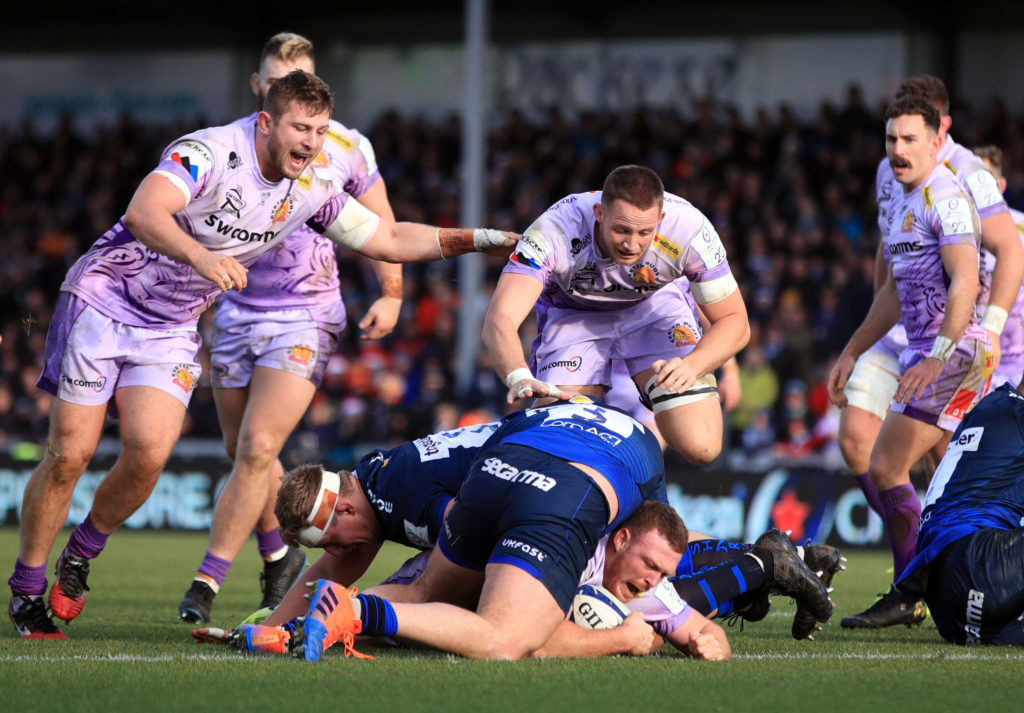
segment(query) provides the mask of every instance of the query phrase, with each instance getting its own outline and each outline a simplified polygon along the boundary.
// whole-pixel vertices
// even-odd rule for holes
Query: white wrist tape
[[[505,381],[507,388],[511,388],[517,382],[527,379],[534,379],[532,372],[527,368],[517,368],[512,371],[506,376]]]
[[[995,305],[988,305],[981,321],[981,326],[988,331],[998,335],[1002,333],[1008,317],[1007,311]]]
[[[473,243],[475,251],[480,252],[492,247],[503,247],[508,239],[501,231],[492,229],[473,229]]]
[[[440,240],[440,227],[435,232],[435,237],[439,251],[440,256],[443,261],[447,259],[443,251]]]
[[[341,481],[338,473],[323,470],[319,493],[307,518],[308,526],[300,531],[297,538],[301,544],[310,547],[316,547],[320,542],[333,522],[335,514],[335,507],[339,493]]]
[[[934,340],[931,350],[928,355],[928,358],[934,358],[945,364],[954,352],[956,345],[954,341],[947,337],[939,335]]]

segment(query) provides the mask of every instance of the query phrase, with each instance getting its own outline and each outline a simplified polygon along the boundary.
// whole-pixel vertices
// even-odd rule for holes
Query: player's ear
[[[251,90],[254,95],[258,97],[260,94],[260,79],[258,73],[254,72],[250,77],[249,81]]]
[[[602,204],[599,202],[593,206],[593,209],[596,219],[599,223],[602,219],[603,213],[603,209]]]
[[[631,537],[631,533],[629,529],[625,527],[621,527],[616,531],[612,537],[611,543],[613,546],[615,551],[620,551],[626,547]]]

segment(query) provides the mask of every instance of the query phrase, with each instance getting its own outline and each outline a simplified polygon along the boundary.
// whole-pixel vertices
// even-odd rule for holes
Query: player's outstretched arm
[[[145,178],[134,195],[124,215],[124,224],[138,240],[151,249],[193,267],[199,275],[217,284],[223,292],[232,289],[241,290],[247,283],[247,269],[232,257],[209,251],[191,236],[182,230],[174,218],[175,214],[186,207],[186,199],[182,192],[165,177],[154,173]]]
[[[330,224],[323,226],[314,220],[308,224],[339,245],[371,258],[397,263],[434,261],[472,252],[507,256],[519,238],[518,234],[490,229],[443,228],[410,222],[396,223],[382,218],[352,199],[346,201],[338,215]]]
[[[652,653],[662,646],[664,641],[644,619],[641,613],[633,611],[620,626],[609,629],[593,630],[585,629],[566,619],[543,646],[531,655],[536,658],[561,657],[597,657],[621,654],[642,655]]]

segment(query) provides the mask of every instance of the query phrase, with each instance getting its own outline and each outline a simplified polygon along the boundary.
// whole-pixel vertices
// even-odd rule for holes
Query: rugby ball
[[[578,588],[573,601],[571,617],[576,624],[587,629],[608,629],[618,627],[630,613],[629,608],[608,590],[601,586],[595,585],[583,585]]]

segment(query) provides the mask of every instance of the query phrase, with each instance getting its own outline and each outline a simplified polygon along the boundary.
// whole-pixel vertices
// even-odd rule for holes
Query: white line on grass
[[[732,659],[739,660],[955,660],[999,661],[1023,659],[1024,654],[984,654],[960,651],[948,653],[893,654],[875,653],[801,653],[735,654]],[[216,661],[267,661],[277,657],[200,654],[163,655],[150,656],[125,654],[121,655],[84,655],[46,656],[0,656],[0,662],[8,662],[53,663],[75,661],[104,662],[159,663],[187,660]],[[445,658],[444,663],[452,663]]]
[[[937,653],[931,652],[915,654],[855,653],[805,653],[797,654],[781,653],[751,654],[734,654],[732,659],[755,660],[775,660],[779,659],[792,660],[967,660],[990,661],[1019,660],[1024,657],[1024,652],[1015,655],[1009,653],[991,655],[960,651],[950,653],[942,652]]]
[[[5,662],[45,662],[43,663],[78,661],[109,662],[117,663],[122,662],[158,663],[195,660],[207,661],[216,660],[236,660],[245,661],[268,660],[264,657],[248,657],[236,655],[194,654],[168,655],[155,655],[151,656],[126,654],[92,655],[88,653],[79,655],[45,656],[20,655],[16,656],[0,656],[0,661]]]

